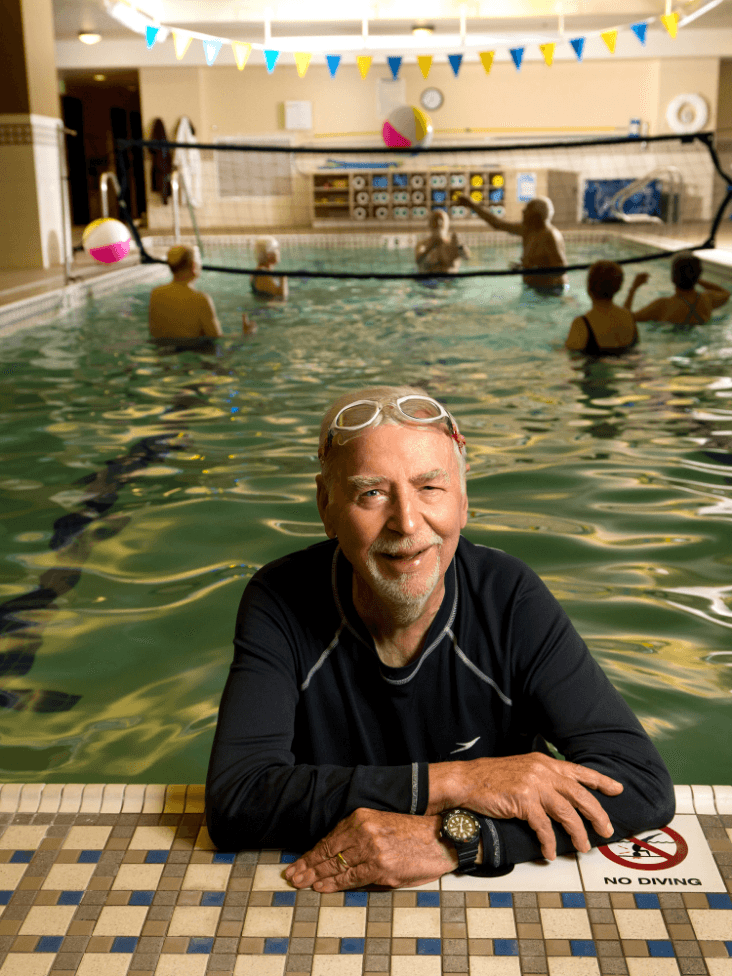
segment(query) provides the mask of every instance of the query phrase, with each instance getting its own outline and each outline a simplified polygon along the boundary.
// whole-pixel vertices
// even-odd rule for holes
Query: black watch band
[[[453,808],[442,813],[442,822],[441,837],[453,844],[458,856],[458,869],[462,871],[469,871],[475,868],[479,851],[479,846],[481,838],[481,824],[478,816],[471,811],[460,808]]]

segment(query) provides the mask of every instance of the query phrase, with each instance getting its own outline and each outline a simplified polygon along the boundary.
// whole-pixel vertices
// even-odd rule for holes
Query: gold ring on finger
[[[337,857],[342,863],[346,868],[349,868],[350,866],[340,852],[337,852]]]

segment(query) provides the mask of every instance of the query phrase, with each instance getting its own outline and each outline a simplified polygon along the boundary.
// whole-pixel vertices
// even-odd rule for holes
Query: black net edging
[[[631,146],[676,142],[681,145],[697,143],[705,147],[715,170],[725,182],[725,195],[715,212],[705,239],[696,244],[684,243],[683,247],[668,248],[637,256],[617,259],[617,264],[630,265],[670,257],[683,251],[714,248],[717,232],[726,210],[732,200],[732,177],[724,171],[714,146],[714,132],[703,132],[685,135],[666,135],[641,138],[635,137],[604,138],[555,142],[526,142],[522,143],[443,146],[425,149],[374,147],[275,146],[270,144],[200,143],[193,144],[154,140],[115,140],[117,167],[121,188],[119,200],[120,216],[128,225],[140,251],[143,263],[167,264],[165,260],[150,254],[145,247],[136,226],[131,219],[125,201],[128,183],[126,151],[135,148],[145,148],[152,151],[183,149],[213,150],[217,152],[284,153],[292,155],[342,156],[346,155],[375,156],[400,156],[441,155],[451,153],[466,155],[473,153],[552,150],[579,150],[590,147]],[[380,279],[384,280],[519,276],[526,274],[526,269],[495,269],[463,270],[450,274],[431,272],[346,271],[301,269],[290,270],[279,272],[293,278]],[[591,261],[552,268],[530,269],[532,275],[549,275],[590,268]],[[244,275],[252,275],[257,268],[236,268],[203,262],[202,270]],[[266,233],[266,228],[258,228],[256,234]],[[355,222],[353,230],[363,230]]]

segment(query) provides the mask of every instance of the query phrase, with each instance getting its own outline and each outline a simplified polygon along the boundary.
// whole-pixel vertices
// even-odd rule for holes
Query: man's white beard
[[[366,562],[369,573],[368,582],[374,593],[389,606],[398,622],[403,626],[407,626],[418,619],[439,581],[442,538],[434,532],[420,539],[410,539],[407,545],[403,542],[383,540],[378,540],[370,547]],[[430,546],[436,546],[436,560],[434,570],[426,580],[417,580],[414,574],[404,573],[395,578],[388,578],[382,575],[376,559],[376,554],[402,555],[422,550]]]

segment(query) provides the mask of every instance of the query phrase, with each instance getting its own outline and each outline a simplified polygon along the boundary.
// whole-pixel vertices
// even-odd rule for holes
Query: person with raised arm
[[[709,323],[714,310],[725,304],[730,299],[730,292],[716,283],[701,278],[702,266],[700,259],[691,252],[682,252],[673,259],[671,269],[671,278],[675,288],[674,294],[657,299],[633,314],[636,321],[651,321],[668,322],[680,325],[696,325]],[[625,300],[625,308],[632,312],[632,307],[636,291],[649,280],[649,274],[642,272],[635,276]],[[701,286],[701,291],[697,290],[697,285]]]

